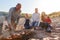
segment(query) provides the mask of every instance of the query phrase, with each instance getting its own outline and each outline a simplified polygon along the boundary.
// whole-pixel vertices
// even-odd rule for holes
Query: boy
[[[35,8],[35,13],[33,13],[32,18],[33,22],[32,23],[32,27],[33,25],[35,29],[36,29],[39,25],[40,19],[40,14],[38,12],[38,8]],[[35,27],[36,27],[36,28],[35,28]]]

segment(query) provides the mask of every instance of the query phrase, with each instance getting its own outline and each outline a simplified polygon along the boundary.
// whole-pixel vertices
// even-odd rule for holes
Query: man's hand
[[[9,30],[11,30],[11,24],[8,24]]]

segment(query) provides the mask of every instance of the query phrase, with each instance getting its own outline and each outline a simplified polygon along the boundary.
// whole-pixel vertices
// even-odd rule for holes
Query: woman
[[[51,32],[51,28],[50,23],[51,25],[51,19],[44,13],[46,12],[42,12],[41,17],[42,22],[39,24],[42,25],[42,28],[45,28],[47,32]]]

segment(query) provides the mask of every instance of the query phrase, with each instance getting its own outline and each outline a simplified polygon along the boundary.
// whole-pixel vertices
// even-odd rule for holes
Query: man
[[[14,29],[15,29],[17,24],[20,17],[21,9],[21,4],[19,3],[15,6],[17,7],[14,7],[10,8],[9,12],[8,19],[9,26],[13,28]]]
[[[33,13],[32,17],[33,23],[32,21],[32,26],[36,27],[39,26],[40,18],[40,14],[38,12],[38,8],[35,8],[35,13]]]

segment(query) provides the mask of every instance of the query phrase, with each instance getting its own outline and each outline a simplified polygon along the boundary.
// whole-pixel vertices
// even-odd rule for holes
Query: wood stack
[[[24,34],[20,33],[20,35],[11,35],[11,37],[9,38],[1,38],[0,40],[27,40],[33,36],[33,32],[29,31],[24,31]]]

